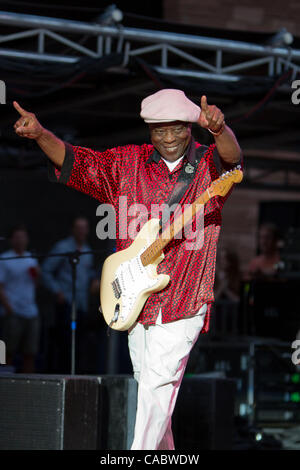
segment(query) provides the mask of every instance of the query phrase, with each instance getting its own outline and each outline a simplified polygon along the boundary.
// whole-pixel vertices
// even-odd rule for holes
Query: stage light
[[[283,27],[275,34],[268,40],[268,44],[274,47],[277,47],[288,46],[293,43],[294,38],[292,34],[284,27]]]
[[[105,9],[104,13],[100,15],[96,18],[96,22],[105,25],[109,25],[121,22],[123,18],[123,14],[121,10],[117,8],[116,4],[112,4]]]

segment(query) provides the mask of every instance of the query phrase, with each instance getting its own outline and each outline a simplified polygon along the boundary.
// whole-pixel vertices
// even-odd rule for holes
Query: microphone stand
[[[71,265],[72,273],[72,291],[71,322],[70,327],[71,325],[71,375],[75,375],[76,346],[76,338],[77,318],[76,295],[76,288],[77,270],[77,266],[79,262],[79,257],[81,253],[77,249],[77,251],[69,254],[68,258]]]

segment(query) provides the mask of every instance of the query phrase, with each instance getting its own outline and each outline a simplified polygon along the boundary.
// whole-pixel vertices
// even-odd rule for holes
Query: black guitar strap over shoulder
[[[194,140],[192,137],[189,149],[188,147],[188,152],[195,152],[195,156],[194,165],[193,165],[187,160],[182,167],[180,174],[167,202],[167,207],[162,213],[160,226],[163,227],[167,220],[164,219],[169,218],[169,212],[168,208],[174,204],[176,204],[180,202],[193,180],[197,170],[199,164],[208,147],[203,145],[196,150]]]

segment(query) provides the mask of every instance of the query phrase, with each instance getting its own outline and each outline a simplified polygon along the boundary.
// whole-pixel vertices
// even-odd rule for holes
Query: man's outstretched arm
[[[73,145],[58,138],[50,131],[44,128],[39,122],[34,113],[29,112],[24,109],[14,100],[13,105],[20,115],[19,120],[14,124],[15,132],[20,136],[36,140],[36,141],[48,158],[48,177],[51,182],[56,182],[64,184],[70,187],[93,197],[100,201],[114,204],[120,181],[120,176],[122,169],[123,154],[122,147],[118,149],[108,149],[104,151],[99,151],[77,145]],[[128,153],[127,147],[124,153]]]
[[[19,113],[20,117],[14,125],[15,132],[20,136],[36,140],[37,143],[43,151],[58,169],[61,169],[65,156],[65,145],[63,141],[57,137],[50,131],[44,128],[39,122],[34,113],[29,112],[25,110],[14,100],[13,104],[15,108]]]

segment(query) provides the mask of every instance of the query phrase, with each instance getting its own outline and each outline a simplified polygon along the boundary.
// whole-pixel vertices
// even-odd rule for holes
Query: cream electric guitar
[[[106,323],[113,329],[123,331],[129,329],[136,321],[148,297],[153,293],[160,291],[168,285],[170,279],[169,275],[157,273],[157,266],[164,258],[163,249],[185,225],[189,223],[201,206],[214,196],[225,196],[234,184],[242,181],[243,174],[239,166],[234,169],[225,173],[211,184],[209,188],[198,198],[159,235],[160,227],[160,219],[153,218],[145,223],[132,243],[128,248],[111,255],[105,260],[102,271],[100,287],[100,306]]]

